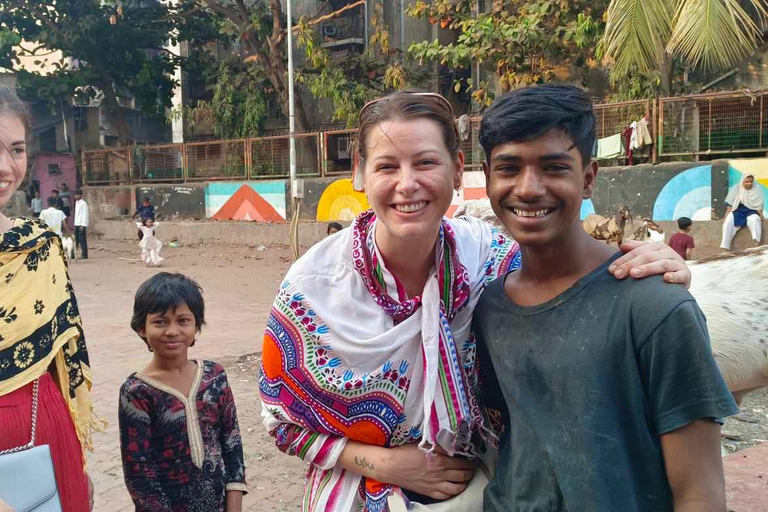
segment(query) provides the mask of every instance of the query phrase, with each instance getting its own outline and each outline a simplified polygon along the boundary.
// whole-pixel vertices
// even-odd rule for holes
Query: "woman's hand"
[[[0,500],[0,512],[14,512],[14,510],[6,503],[1,499]]]
[[[663,242],[646,242],[630,241],[621,245],[621,250],[626,253],[609,266],[609,272],[619,279],[623,279],[629,276],[638,279],[654,275],[663,274],[665,281],[669,283],[682,284],[689,288],[691,283],[691,273],[682,257]]]
[[[417,444],[411,444],[389,449],[389,456],[392,462],[385,465],[386,471],[383,481],[437,500],[445,500],[463,492],[474,475],[477,465],[473,462],[466,459],[448,456],[445,451],[437,447],[434,455],[428,454],[419,448]]]

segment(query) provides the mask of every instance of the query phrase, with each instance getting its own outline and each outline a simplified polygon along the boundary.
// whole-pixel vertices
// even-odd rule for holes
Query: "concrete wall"
[[[175,241],[183,245],[193,245],[202,243],[215,244],[225,244],[253,246],[279,244],[290,245],[290,224],[233,222],[229,223],[219,222],[185,222],[161,221],[155,235],[164,243]],[[107,240],[135,241],[137,230],[135,224],[121,220],[113,220],[97,219],[92,229],[96,234]],[[301,223],[299,231],[299,241],[302,246],[310,246],[327,236],[325,223]]]
[[[151,203],[155,206],[156,212],[161,218],[166,219],[205,220],[205,184],[186,184],[184,185],[144,185],[136,187],[136,201],[141,202],[145,197],[150,199]]]
[[[84,198],[89,206],[89,211],[92,219],[108,219],[121,216],[133,214],[136,206],[135,193],[135,188],[131,186],[111,186],[107,187],[83,187]]]
[[[733,171],[745,160],[718,160],[704,163],[679,163],[600,168],[593,198],[583,201],[581,217],[591,214],[611,215],[623,204],[630,206],[633,216],[643,218],[650,218],[656,221],[673,221],[683,216],[699,221],[721,218],[726,210],[724,202],[728,191],[729,178],[738,180]],[[486,197],[484,175],[480,172],[469,172],[464,175],[464,187],[454,199],[452,210],[465,200]]]
[[[24,217],[32,216],[27,205],[27,195],[25,191],[21,190],[17,190],[6,205],[0,211],[4,215],[9,218]]]

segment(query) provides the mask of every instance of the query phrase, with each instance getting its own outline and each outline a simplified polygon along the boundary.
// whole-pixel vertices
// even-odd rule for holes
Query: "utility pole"
[[[294,74],[293,47],[292,0],[287,0],[287,43],[288,65],[288,85],[289,107],[289,156],[291,191],[291,196],[294,200],[298,198],[298,193],[296,179],[297,172],[296,157],[295,132],[295,116],[294,93]]]

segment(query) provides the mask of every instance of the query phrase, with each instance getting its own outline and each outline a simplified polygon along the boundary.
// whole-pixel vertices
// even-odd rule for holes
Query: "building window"
[[[48,171],[50,176],[55,176],[62,175],[62,170],[60,164],[56,163],[51,163],[53,164],[48,164]]]

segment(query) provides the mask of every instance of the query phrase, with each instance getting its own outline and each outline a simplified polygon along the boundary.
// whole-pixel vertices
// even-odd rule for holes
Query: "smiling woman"
[[[61,239],[44,224],[36,220],[9,219],[0,213],[0,263],[5,278],[0,283],[0,316],[3,326],[0,338],[0,435],[0,452],[29,443],[33,389],[37,389],[39,405],[36,445],[49,445],[62,509],[68,512],[86,512],[93,508],[91,481],[83,471],[85,448],[91,448],[90,435],[97,422],[93,416],[90,399],[91,373],[77,303],[71,287],[62,249]],[[26,140],[28,121],[25,106],[10,88],[0,85],[0,209],[5,206],[24,179],[27,167]],[[0,496],[13,507],[16,496]],[[9,476],[0,474],[0,480]]]

